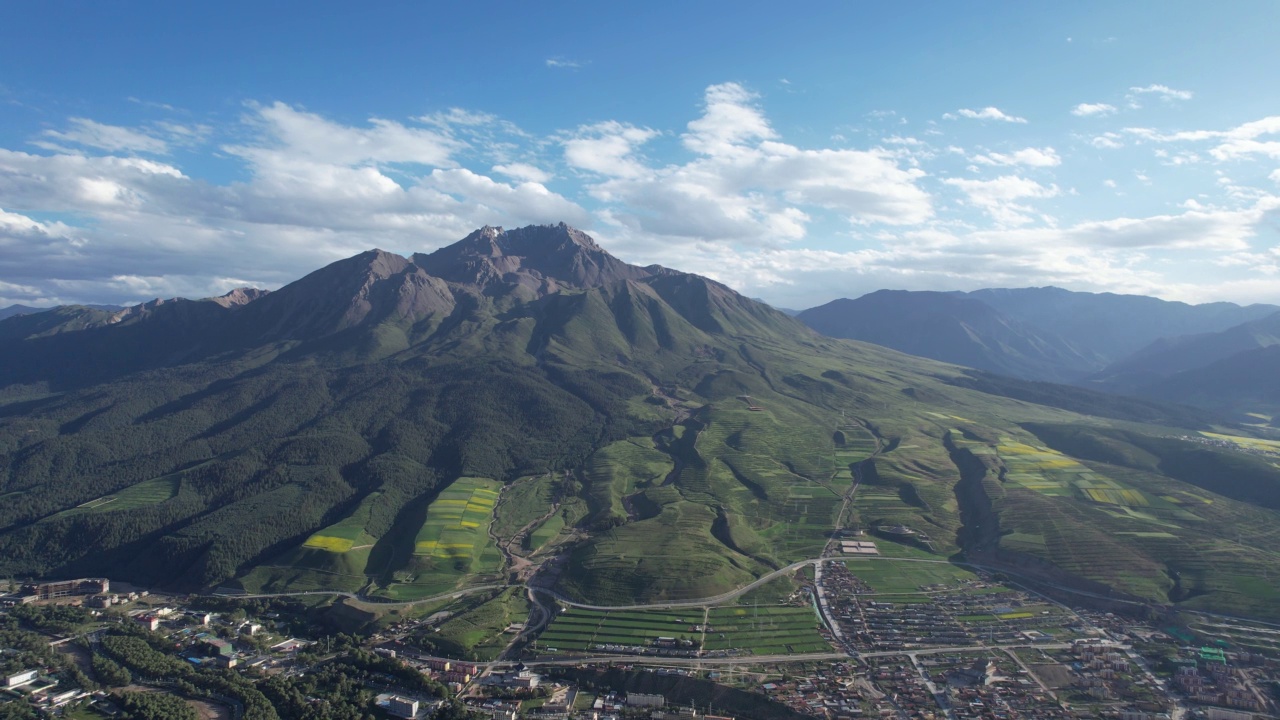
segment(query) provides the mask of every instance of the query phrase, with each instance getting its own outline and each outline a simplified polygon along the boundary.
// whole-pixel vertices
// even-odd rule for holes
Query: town
[[[1192,622],[1151,611],[1111,612],[1062,604],[980,570],[888,563],[853,551],[798,572],[763,606],[760,594],[734,606],[595,614],[559,604],[547,630],[516,657],[482,660],[445,657],[423,641],[449,613],[385,615],[382,622],[353,628],[349,607],[322,593],[298,598],[174,595],[95,578],[15,585],[0,600],[0,717],[124,717],[243,718],[297,717],[686,718],[1072,718],[1248,720],[1275,716],[1280,675],[1279,629],[1206,616]],[[596,638],[619,638],[631,626],[626,641],[596,642]],[[523,626],[503,630],[513,639]]]

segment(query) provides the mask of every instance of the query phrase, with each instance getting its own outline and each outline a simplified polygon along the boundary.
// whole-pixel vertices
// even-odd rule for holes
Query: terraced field
[[[488,533],[501,484],[486,478],[464,477],[456,480],[431,502],[424,520],[413,541],[411,557],[407,568],[396,572],[394,582],[383,589],[382,593],[394,599],[411,600],[447,591],[482,576],[496,581],[504,560]]]
[[[501,485],[494,481],[482,478],[459,478],[432,502],[425,521],[415,539],[414,554],[453,564],[460,569],[468,570],[478,558],[479,551],[487,544],[487,531]]]

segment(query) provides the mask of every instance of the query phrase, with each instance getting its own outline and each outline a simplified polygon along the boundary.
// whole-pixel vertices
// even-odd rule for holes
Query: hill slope
[[[794,319],[703,277],[619,262],[578,231],[562,225],[506,231],[485,227],[450,248],[409,258],[375,250],[341,261],[246,304],[163,302],[122,322],[43,335],[0,321],[0,391],[0,570],[15,575],[96,573],[183,589],[234,585],[254,590],[346,589],[389,598],[422,597],[523,572],[564,594],[605,604],[716,595],[797,560],[819,556],[837,529],[909,526],[940,559],[958,555],[1049,581],[1161,601],[1273,616],[1280,607],[1274,585],[1236,582],[1280,559],[1276,512],[1249,490],[1204,481],[1237,470],[1244,451],[1217,448],[1184,478],[1159,461],[1136,465],[1096,458],[1089,447],[1060,450],[1054,433],[1095,433],[1104,447],[1118,431],[1137,458],[1201,447],[1173,437],[1218,430],[1210,416],[1117,397],[1103,407],[1094,394],[1063,386],[1008,383],[880,347],[819,336]],[[1254,462],[1249,482],[1273,483],[1280,469]]]

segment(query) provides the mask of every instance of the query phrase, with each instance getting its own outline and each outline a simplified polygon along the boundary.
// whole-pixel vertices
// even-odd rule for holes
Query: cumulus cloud
[[[1033,209],[1019,202],[1024,199],[1037,199],[1050,198],[1059,194],[1058,186],[1045,186],[1027,178],[1014,175],[1009,175],[990,180],[947,178],[944,182],[963,191],[971,204],[982,209],[998,223],[1007,226],[1025,225],[1033,221]]]
[[[646,174],[648,170],[641,160],[635,156],[636,149],[658,135],[657,131],[614,121],[607,121],[578,128],[574,135],[564,141],[564,158],[572,167],[613,177],[626,178],[636,177]]]
[[[1102,103],[1080,103],[1071,110],[1071,114],[1079,117],[1098,116],[1103,116],[1115,113],[1117,110],[1113,105]]]
[[[702,114],[687,125],[681,144],[696,156],[688,162],[659,165],[645,164],[634,155],[634,147],[654,137],[651,131],[614,122],[581,128],[565,146],[568,164],[609,176],[588,186],[589,195],[609,207],[602,217],[629,238],[668,238],[672,241],[737,242],[768,245],[803,239],[816,209],[837,213],[855,225],[874,223],[908,225],[927,221],[934,213],[929,195],[917,185],[924,171],[900,167],[893,152],[881,149],[862,150],[806,149],[782,142],[758,103],[758,96],[735,83],[707,87]]]
[[[968,108],[958,110],[956,114],[946,113],[943,118],[953,120],[961,117],[970,119],[991,120],[1013,123],[1024,124],[1028,122],[1025,118],[1009,115],[995,107],[989,106],[979,110],[967,109]]]
[[[554,178],[551,174],[535,166],[526,163],[515,162],[493,166],[492,171],[517,180],[543,184]]]
[[[1175,281],[1167,268],[1220,262],[1244,275],[1278,264],[1265,239],[1279,208],[1273,184],[1262,190],[1220,175],[1214,194],[1199,194],[1170,211],[1111,218],[1050,218],[1049,200],[1076,191],[1026,176],[1062,166],[1061,152],[1047,144],[996,149],[931,146],[925,133],[891,134],[857,148],[798,144],[766,112],[767,100],[738,83],[708,86],[684,128],[649,128],[617,118],[535,137],[496,114],[455,107],[415,118],[344,122],[286,103],[250,104],[235,125],[212,128],[195,120],[116,129],[87,119],[35,137],[39,152],[0,148],[0,303],[123,302],[162,296],[206,297],[246,283],[273,288],[325,263],[376,245],[399,252],[428,251],[483,225],[565,221],[585,228],[619,256],[708,274],[747,292],[798,306],[877,287],[954,288],[1048,283],[1084,289],[1195,294],[1196,283]],[[1275,158],[1280,119],[1267,118],[1224,130],[1133,128],[1082,139],[1100,148],[1153,144],[1162,164]],[[190,174],[173,149],[207,143],[221,137],[221,152],[244,171],[235,182],[216,183]],[[1000,177],[942,178],[932,173],[965,161]],[[1101,180],[1130,170],[1110,167],[1106,175],[1071,182],[1113,195],[1115,183]],[[1001,122],[1022,121],[992,107],[954,116]],[[1159,187],[1161,167],[1152,167],[1152,181]]]
[[[13,302],[57,297],[58,301],[134,301],[165,294],[214,295],[230,277],[273,288],[325,263],[376,245],[406,252],[434,249],[484,224],[517,225],[538,222],[590,223],[590,216],[577,204],[547,189],[533,164],[498,163],[513,182],[503,182],[459,167],[456,155],[473,151],[470,144],[444,129],[417,127],[379,118],[354,127],[280,103],[252,107],[238,133],[245,141],[222,149],[245,163],[248,179],[220,186],[187,176],[173,164],[123,155],[96,156],[59,150],[45,156],[0,149],[0,245],[20,243],[23,253],[0,253],[0,277],[12,285],[39,288],[37,294],[3,294]],[[67,224],[34,220],[28,211],[65,214]],[[450,122],[481,121],[476,115],[450,114]],[[182,278],[169,283],[125,280],[121,278]]]
[[[1005,154],[993,152],[974,156],[971,161],[979,164],[1003,166],[1054,167],[1061,164],[1061,158],[1053,147],[1036,148],[1032,147]]]

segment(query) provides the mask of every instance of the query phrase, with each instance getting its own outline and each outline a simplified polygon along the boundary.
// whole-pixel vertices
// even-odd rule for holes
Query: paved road
[[[490,590],[510,588],[508,584],[489,584],[467,587],[432,596],[409,601],[385,601],[378,598],[342,591],[312,591],[277,593],[240,594],[224,593],[215,593],[208,595],[214,597],[244,599],[273,598],[278,597],[327,596],[345,597],[369,605],[387,607],[400,607],[433,602],[448,599],[457,599],[467,595]]]
[[[522,660],[525,667],[554,666],[570,666],[582,664],[625,664],[629,665],[708,666],[835,660],[848,660],[852,657],[847,653],[830,652],[820,653],[737,656],[735,657],[675,658],[627,655],[596,655],[573,658],[546,660]],[[866,652],[856,654],[857,658],[900,657],[910,654],[925,655],[1025,648],[1052,649],[1068,649],[1074,646],[1066,643],[1048,644],[1027,644],[957,646],[949,646],[903,650]]]

